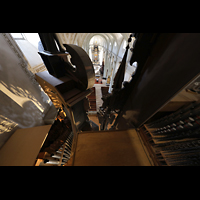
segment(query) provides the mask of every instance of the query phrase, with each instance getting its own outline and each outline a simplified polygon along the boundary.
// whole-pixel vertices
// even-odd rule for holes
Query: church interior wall
[[[26,128],[39,126],[44,124],[43,118],[51,106],[51,102],[47,95],[43,91],[34,78],[35,73],[46,70],[46,68],[38,54],[38,49],[32,45],[28,40],[14,40],[10,34],[6,33],[0,33],[0,84],[0,138],[0,149],[3,145],[16,129],[21,128]],[[93,36],[101,36],[102,40],[102,45],[105,68],[104,69],[104,77],[110,77],[110,91],[112,90],[111,86],[120,61],[121,61],[125,50],[122,48],[124,40],[127,40],[129,34],[123,33],[124,34],[112,33],[57,33],[58,36],[62,43],[75,44],[80,46],[89,53],[89,42]],[[129,79],[132,72],[130,69],[135,69],[131,66],[128,66],[125,75],[125,79]]]
[[[16,129],[21,128],[27,128],[32,127],[39,126],[44,124],[43,118],[48,109],[50,105],[50,101],[47,95],[43,91],[34,78],[34,74],[27,69],[31,67],[25,58],[23,53],[20,50],[16,43],[13,39],[10,34],[2,33],[0,35],[0,149],[3,145]]]

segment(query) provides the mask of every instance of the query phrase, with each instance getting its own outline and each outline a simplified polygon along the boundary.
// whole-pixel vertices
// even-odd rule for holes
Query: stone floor
[[[94,84],[94,86],[96,90],[96,109],[98,112],[100,105],[101,107],[103,102],[101,98],[102,98],[102,97],[101,87],[107,87],[106,84],[106,80],[103,79],[101,78],[103,77],[97,77],[100,79],[102,79],[102,80],[102,84]],[[93,112],[89,112],[88,116],[90,120],[91,120],[98,125],[99,125],[99,122],[96,112],[92,111]]]

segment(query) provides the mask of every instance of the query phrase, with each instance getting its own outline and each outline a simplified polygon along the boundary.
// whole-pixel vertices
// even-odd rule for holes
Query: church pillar
[[[110,83],[109,89],[109,93],[111,93],[113,88],[112,87],[114,80],[116,72],[116,65],[117,59],[115,56],[112,63],[112,71]]]
[[[107,50],[106,52],[106,56],[105,69],[105,76],[104,76],[107,80],[109,68],[109,54]]]
[[[111,53],[109,53],[108,56],[108,63],[107,74],[107,78],[106,76],[107,80],[106,85],[109,86],[110,82],[110,78],[111,68],[110,70],[111,66],[110,67],[111,63]]]
[[[103,78],[105,79],[107,75],[107,55],[108,55],[106,50],[105,49],[105,54],[104,61],[105,59],[104,66],[104,71]]]
[[[111,61],[112,55],[113,54],[109,53],[109,57],[108,68],[108,75],[106,76],[110,76],[111,70]]]
[[[108,74],[107,81],[107,85],[110,85],[111,78],[113,74],[113,66],[114,56],[111,52],[110,54],[109,59],[109,65]]]

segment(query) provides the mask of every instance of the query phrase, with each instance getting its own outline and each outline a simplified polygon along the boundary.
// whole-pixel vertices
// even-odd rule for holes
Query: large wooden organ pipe
[[[60,109],[63,114],[63,118],[68,117],[71,123],[73,143],[72,148],[71,146],[72,156],[75,150],[76,144],[77,135],[79,131],[84,130],[92,130],[92,123],[90,123],[87,112],[89,108],[89,101],[87,96],[92,93],[91,87],[93,87],[95,79],[93,65],[87,53],[80,47],[76,45],[70,44],[61,44],[58,37],[55,33],[39,33],[40,38],[44,48],[44,51],[38,52],[43,60],[46,67],[48,71],[39,73],[36,74],[36,78],[44,90],[50,98],[57,109]],[[66,142],[62,148],[65,148],[63,155],[66,155],[68,151]],[[53,154],[56,152],[59,153],[59,148],[55,149],[53,146],[54,150],[55,151],[49,152]],[[53,161],[47,159],[45,162],[48,163]]]

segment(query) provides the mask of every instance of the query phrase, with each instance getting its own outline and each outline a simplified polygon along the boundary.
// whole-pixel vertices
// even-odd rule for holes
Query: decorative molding
[[[44,64],[43,62],[42,64],[40,64],[36,66],[32,67],[28,67],[28,71],[29,70],[34,74],[40,72],[47,71],[47,69]]]
[[[9,33],[1,33],[4,37],[6,41],[9,45],[12,50],[19,59],[21,61],[18,64],[28,76],[33,84],[38,87],[39,87],[39,85],[37,81],[35,79],[35,75],[27,68],[30,68],[30,66],[28,62],[24,57],[23,53],[22,52],[18,46],[15,41]]]

